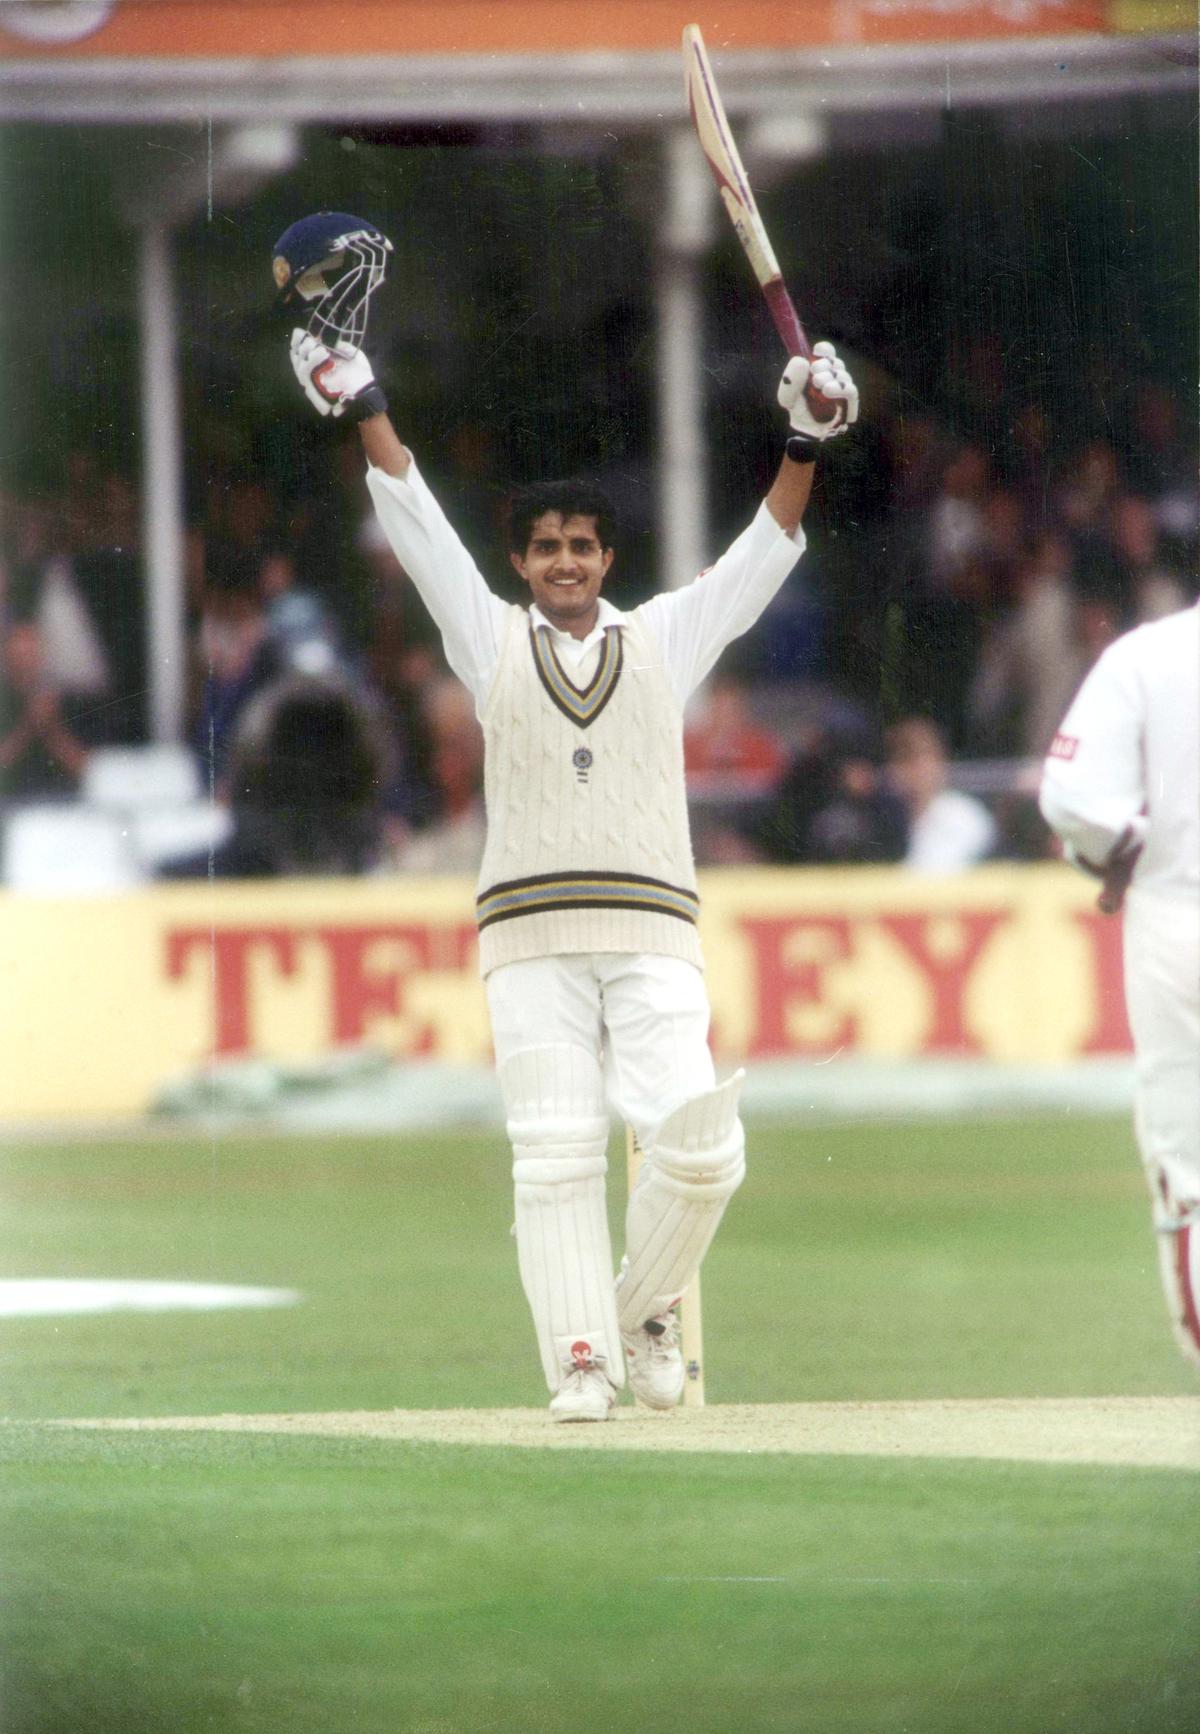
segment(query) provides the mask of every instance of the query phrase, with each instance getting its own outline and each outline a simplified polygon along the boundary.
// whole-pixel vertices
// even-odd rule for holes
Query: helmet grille
[[[338,343],[359,348],[365,335],[370,297],[384,280],[386,257],[392,246],[382,235],[362,231],[340,237],[331,250],[329,261],[309,270],[324,290],[311,306],[306,328],[328,346]],[[340,260],[341,270],[331,277],[331,272]]]

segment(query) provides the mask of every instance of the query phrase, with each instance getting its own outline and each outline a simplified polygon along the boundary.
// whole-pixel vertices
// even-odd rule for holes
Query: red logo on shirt
[[[1049,749],[1049,757],[1070,760],[1075,756],[1079,743],[1078,738],[1060,733],[1057,733],[1054,738]]]

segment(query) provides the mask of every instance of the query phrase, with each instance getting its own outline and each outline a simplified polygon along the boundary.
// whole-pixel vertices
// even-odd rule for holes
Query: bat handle
[[[775,327],[789,355],[797,355],[808,359],[812,358],[812,347],[787,289],[782,279],[777,277],[763,285],[763,292]]]
[[[789,355],[812,360],[813,350],[789,293],[781,277],[775,278],[763,285],[763,292],[775,327]],[[837,400],[828,399],[810,387],[805,390],[805,399],[814,418],[819,421],[832,421],[841,407]]]

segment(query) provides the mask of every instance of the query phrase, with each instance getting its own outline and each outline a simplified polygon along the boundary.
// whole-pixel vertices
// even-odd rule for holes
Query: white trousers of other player
[[[1176,1338],[1186,1357],[1200,1367],[1200,904],[1191,899],[1154,896],[1133,890],[1128,897],[1124,917],[1124,956],[1126,999],[1136,1059],[1135,1129],[1151,1192],[1163,1285]]]
[[[735,1115],[740,1078],[718,1090],[707,1040],[710,1012],[702,973],[690,962],[654,955],[607,953],[557,956],[500,966],[485,980],[495,1054],[513,1149],[518,1257],[549,1388],[554,1392],[582,1348],[603,1359],[614,1385],[624,1383],[624,1363],[618,1330],[637,1328],[627,1310],[649,1317],[674,1301],[696,1271],[727,1202],[744,1174],[741,1126]],[[618,1326],[604,1188],[610,1110],[632,1127],[647,1157],[626,1215],[627,1278]]]

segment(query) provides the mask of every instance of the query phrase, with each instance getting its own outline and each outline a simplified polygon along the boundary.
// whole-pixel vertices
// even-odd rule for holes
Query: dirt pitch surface
[[[723,1405],[658,1413],[623,1405],[608,1424],[555,1425],[542,1409],[436,1410],[75,1420],[59,1424],[90,1429],[238,1432],[341,1436],[423,1443],[565,1449],[959,1458],[1200,1470],[1200,1397],[1018,1399]]]

